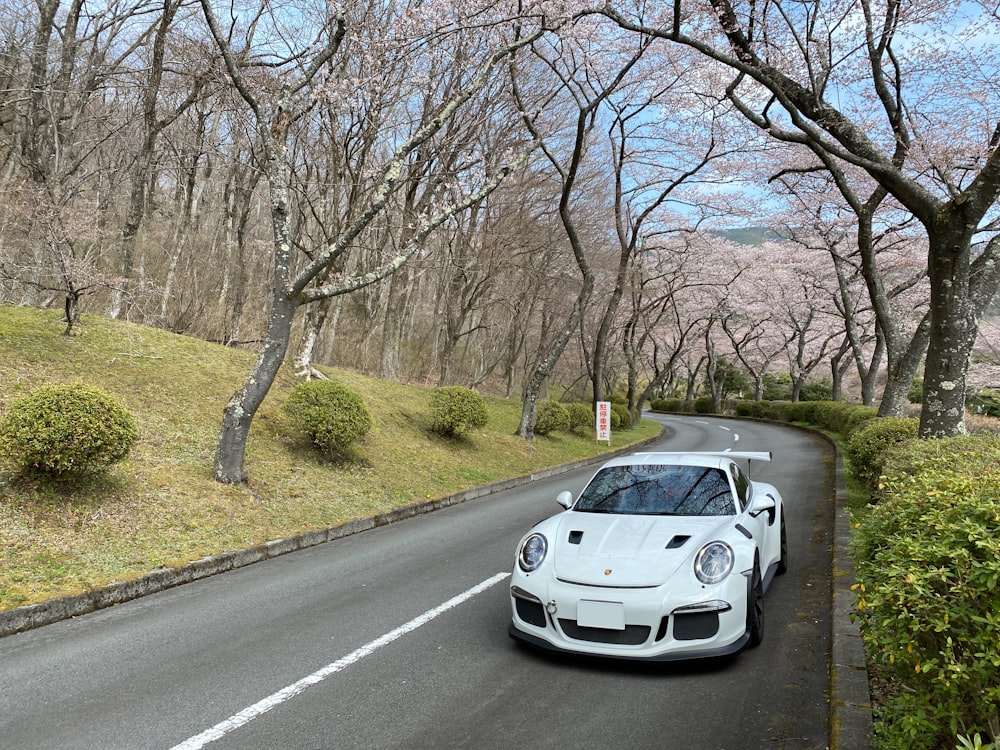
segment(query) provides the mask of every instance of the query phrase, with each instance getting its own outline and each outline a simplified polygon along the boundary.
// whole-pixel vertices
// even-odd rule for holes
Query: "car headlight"
[[[547,540],[543,535],[535,533],[528,536],[521,544],[518,553],[518,563],[521,569],[526,572],[531,572],[537,569],[544,559],[547,552]]]
[[[697,553],[694,563],[695,574],[699,581],[706,584],[714,584],[720,582],[730,574],[733,569],[735,557],[732,548],[724,542],[715,541],[706,545]]]

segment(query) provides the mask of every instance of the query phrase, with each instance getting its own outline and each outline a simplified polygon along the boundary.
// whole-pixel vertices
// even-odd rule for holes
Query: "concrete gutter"
[[[369,518],[357,519],[338,526],[271,541],[249,548],[205,557],[181,567],[157,569],[135,579],[119,582],[78,595],[70,596],[0,612],[0,638],[98,610],[234,569],[420,515],[607,460],[615,456],[628,454],[658,439],[658,437],[589,459],[488,484],[446,497],[411,505]],[[858,626],[850,617],[854,610],[853,567],[849,552],[851,527],[841,453],[835,442],[830,440],[836,453],[835,521],[832,578],[832,648],[829,685],[831,750],[870,750],[873,726],[865,656]]]
[[[836,478],[834,539],[832,577],[832,649],[830,667],[830,726],[832,750],[870,750],[873,736],[873,723],[869,681],[863,644],[858,625],[853,619],[855,608],[855,595],[852,587],[855,582],[853,563],[849,550],[851,539],[851,519],[848,507],[848,492],[844,476],[843,459],[839,446],[831,440],[836,452]]]

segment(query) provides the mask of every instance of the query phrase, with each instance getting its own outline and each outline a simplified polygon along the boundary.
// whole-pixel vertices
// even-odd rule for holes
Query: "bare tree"
[[[345,40],[350,20],[343,10],[330,10],[316,27],[316,36],[306,53],[290,57],[276,68],[285,68],[277,79],[255,77],[245,63],[263,64],[232,44],[230,33],[224,33],[208,0],[202,0],[202,10],[235,87],[253,112],[264,157],[269,188],[274,239],[273,278],[268,327],[259,355],[244,385],[232,396],[225,408],[215,460],[215,478],[221,482],[243,484],[248,478],[244,463],[250,425],[283,360],[288,347],[294,314],[299,306],[363,288],[395,273],[421,246],[425,239],[450,217],[480,201],[498,185],[512,168],[510,164],[483,178],[478,186],[447,205],[431,206],[405,244],[381,264],[349,276],[328,279],[322,286],[309,286],[337,261],[397,194],[406,161],[426,147],[463,106],[487,85],[496,68],[516,51],[540,38],[546,31],[541,25],[511,41],[501,41],[475,64],[461,86],[435,107],[428,107],[410,132],[399,137],[388,162],[383,166],[377,188],[365,209],[326,246],[317,249],[301,269],[295,269],[289,225],[289,167],[287,157],[287,134],[305,106],[296,98],[316,83],[337,55],[353,52]],[[265,4],[252,25],[269,20]],[[276,29],[287,19],[274,19]]]
[[[23,94],[13,98],[3,116],[10,136],[8,168],[5,173],[9,209],[19,196],[27,201],[18,211],[20,232],[37,240],[25,251],[7,246],[3,263],[9,278],[15,268],[17,282],[31,291],[27,300],[41,303],[40,290],[63,289],[69,327],[74,324],[82,295],[117,286],[118,279],[106,270],[106,217],[117,173],[113,159],[107,156],[123,125],[125,93],[110,84],[128,65],[152,31],[146,2],[111,2],[92,9],[75,0],[64,6],[57,0],[36,3],[38,14],[30,19],[32,33],[24,69],[10,69],[11,85],[16,79]]]
[[[162,132],[200,97],[206,79],[198,75],[192,79],[189,95],[170,111],[161,115],[158,111],[164,72],[168,38],[176,16],[182,5],[182,0],[162,0],[159,20],[153,30],[145,82],[142,88],[142,139],[133,161],[130,177],[129,204],[121,232],[120,265],[120,279],[114,290],[109,313],[111,317],[118,317],[123,313],[125,300],[134,272],[136,239],[147,212],[147,188],[155,154],[157,140]]]
[[[513,73],[514,91],[527,127],[541,144],[541,149],[556,175],[558,186],[559,217],[583,281],[570,314],[561,326],[523,389],[523,405],[518,434],[527,441],[533,438],[536,408],[542,386],[554,368],[573,334],[580,325],[594,289],[595,275],[576,216],[574,201],[591,139],[591,134],[602,105],[622,84],[648,48],[648,44],[640,43],[618,55],[599,58],[582,53],[596,35],[594,30],[577,27],[573,31],[581,36],[562,39],[559,46],[534,50],[541,66],[551,71],[554,83],[549,91],[543,87],[529,103],[517,72]],[[554,136],[546,140],[539,125],[539,115],[552,116],[555,108],[551,102],[566,95],[566,109],[576,111],[571,130],[563,145]]]

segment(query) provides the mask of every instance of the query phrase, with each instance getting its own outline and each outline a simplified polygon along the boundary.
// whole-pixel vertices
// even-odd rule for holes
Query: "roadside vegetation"
[[[967,415],[971,436],[919,440],[917,418],[878,418],[875,408],[830,401],[732,403],[736,415],[809,425],[824,430],[842,444],[851,498],[852,548],[856,580],[856,611],[865,645],[875,724],[874,750],[996,750],[1000,736],[1000,434],[1000,422],[991,416]],[[706,411],[706,405],[669,400],[652,403],[655,411]]]
[[[243,489],[215,482],[211,469],[224,404],[246,374],[254,353],[97,316],[84,316],[68,337],[59,312],[0,305],[0,419],[8,413],[13,402],[45,385],[84,383],[118,399],[135,419],[138,436],[127,458],[104,471],[24,474],[4,449],[0,449],[0,610],[76,593],[210,555],[374,515],[476,486],[599,454],[609,448],[595,443],[593,431],[551,432],[528,443],[516,435],[521,412],[521,401],[484,396],[488,422],[448,439],[433,431],[432,389],[372,379],[346,370],[320,368],[331,380],[358,395],[372,420],[369,431],[340,451],[336,436],[312,435],[300,416],[304,408],[285,408],[290,395],[299,383],[289,365],[283,368],[254,425],[249,444],[250,485]],[[660,427],[647,422],[615,435],[614,448],[655,436]]]

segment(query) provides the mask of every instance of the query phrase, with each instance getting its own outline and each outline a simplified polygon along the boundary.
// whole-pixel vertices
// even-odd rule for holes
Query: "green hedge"
[[[908,440],[914,439],[918,437],[919,420],[915,418],[896,418],[892,417],[869,420],[853,432],[846,445],[845,453],[855,477],[867,485],[870,493],[876,491],[879,478],[883,471],[883,465],[892,448]]]
[[[741,400],[736,402],[735,409],[737,416],[751,418],[769,418],[771,413],[771,401],[745,401]]]
[[[1000,436],[980,436],[930,440],[911,440],[888,450],[877,504],[860,516],[853,537],[862,631],[875,674],[889,693],[875,717],[879,747],[894,750],[942,750],[956,747],[956,737],[978,734],[996,741],[1000,726],[1000,534]]]
[[[822,401],[817,403],[813,413],[814,423],[819,427],[831,431],[836,431],[835,426],[838,422],[842,421],[842,413],[846,410],[853,407],[852,405],[841,401]]]
[[[686,403],[683,399],[673,398],[667,399],[655,399],[650,402],[650,409],[655,412],[662,413],[682,413],[691,409],[686,408]]]
[[[873,680],[878,684],[879,701],[875,711],[876,736],[874,746],[882,750],[951,750],[956,747],[997,750],[1000,728],[1000,436],[990,435],[932,440],[917,440],[918,419],[878,418],[876,408],[836,402],[737,404],[737,414],[781,421],[805,422],[841,436],[846,445],[845,457],[853,474],[865,482],[874,503],[855,511],[852,555],[856,566],[858,614]]]
[[[695,399],[694,404],[694,411],[699,414],[712,414],[714,411],[714,399],[710,396],[706,396]]]

